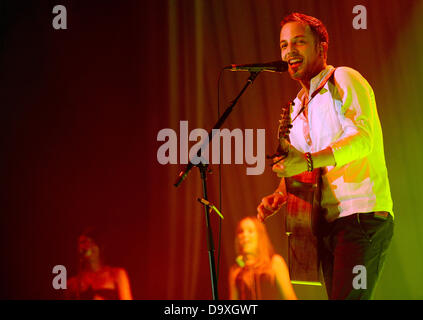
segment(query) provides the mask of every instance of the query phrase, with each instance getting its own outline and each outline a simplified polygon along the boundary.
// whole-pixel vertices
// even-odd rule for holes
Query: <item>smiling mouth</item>
[[[297,68],[302,64],[303,60],[302,58],[296,57],[294,58],[292,58],[288,59],[288,63],[291,68],[295,69]]]

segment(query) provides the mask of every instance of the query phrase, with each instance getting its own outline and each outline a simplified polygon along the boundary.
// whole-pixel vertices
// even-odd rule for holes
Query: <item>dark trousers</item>
[[[393,234],[393,229],[394,223],[391,215],[384,219],[377,216],[372,213],[359,213],[340,218],[331,223],[325,224],[320,245],[320,255],[325,283],[329,299],[333,300],[346,299],[371,299],[376,284],[384,263],[387,250],[390,244]]]

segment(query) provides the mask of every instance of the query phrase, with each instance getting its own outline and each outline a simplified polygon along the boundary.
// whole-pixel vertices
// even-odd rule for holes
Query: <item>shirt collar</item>
[[[326,76],[334,67],[331,65],[327,65],[325,69],[324,69],[317,75],[311,79],[310,83],[309,98],[313,92],[318,88],[322,81]],[[298,94],[297,97],[302,102],[305,94],[305,90],[303,87]]]

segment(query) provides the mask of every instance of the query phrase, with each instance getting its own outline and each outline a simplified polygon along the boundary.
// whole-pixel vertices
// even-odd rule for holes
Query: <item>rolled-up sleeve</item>
[[[337,167],[342,166],[352,161],[365,157],[372,151],[373,145],[373,133],[375,117],[377,113],[375,99],[373,91],[368,82],[363,78],[359,72],[347,67],[339,67],[335,73],[335,84],[337,88],[342,102],[337,110],[337,115],[340,121],[343,131],[340,138],[330,145],[331,146]]]

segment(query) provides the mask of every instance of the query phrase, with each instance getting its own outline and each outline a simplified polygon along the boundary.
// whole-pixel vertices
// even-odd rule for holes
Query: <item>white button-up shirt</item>
[[[308,108],[308,120],[302,112],[294,122],[290,134],[291,144],[300,151],[313,153],[325,149],[330,145],[337,165],[322,168],[322,207],[327,210],[326,217],[328,221],[360,212],[386,211],[393,214],[392,203],[384,152],[382,131],[376,107],[375,97],[372,89],[368,82],[356,71],[347,67],[338,67],[331,78],[309,103]],[[292,119],[297,115],[307,97],[303,88],[294,101],[293,111],[291,115]],[[314,91],[333,67],[329,66],[310,81],[310,94]]]

